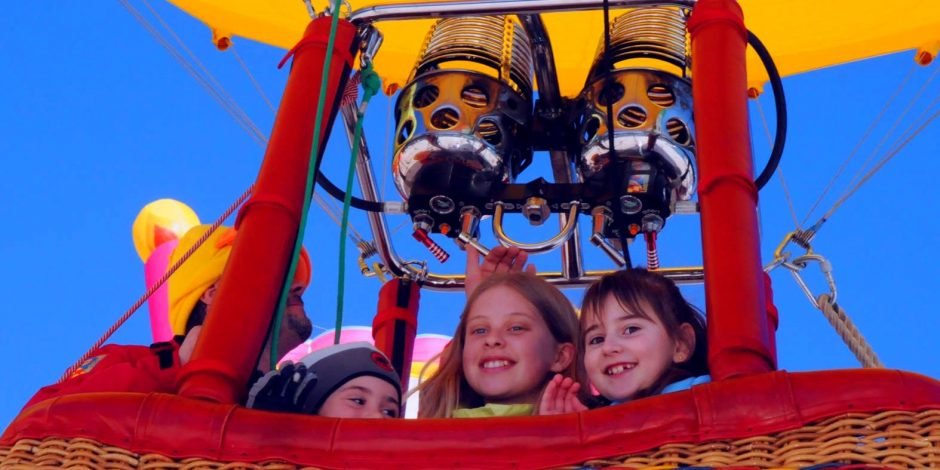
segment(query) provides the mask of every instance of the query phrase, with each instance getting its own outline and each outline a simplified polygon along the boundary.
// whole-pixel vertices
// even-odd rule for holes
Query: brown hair
[[[419,418],[451,417],[456,408],[473,408],[485,405],[484,397],[471,388],[464,375],[462,360],[468,314],[476,301],[484,292],[499,286],[508,287],[526,299],[540,313],[555,341],[559,343],[572,343],[578,352],[583,351],[577,316],[571,303],[558,289],[535,275],[520,272],[493,274],[481,283],[469,298],[462,313],[452,340],[440,354],[440,365],[435,373],[416,388],[419,393]],[[577,352],[570,365],[562,374],[578,381],[584,376],[581,356]],[[545,383],[549,381],[553,374],[546,374]]]
[[[611,295],[627,311],[652,321],[659,320],[672,340],[680,340],[678,332],[682,324],[686,323],[692,326],[694,333],[694,348],[689,358],[681,363],[675,363],[649,389],[640,391],[635,398],[639,398],[658,394],[671,383],[690,377],[708,374],[706,327],[704,317],[698,309],[686,301],[676,285],[670,280],[658,274],[642,269],[632,269],[615,272],[604,276],[588,288],[583,299],[580,325],[583,332],[589,319],[601,319],[604,304]],[[583,339],[580,343],[579,357],[584,357],[584,343]],[[649,318],[647,305],[657,318]]]

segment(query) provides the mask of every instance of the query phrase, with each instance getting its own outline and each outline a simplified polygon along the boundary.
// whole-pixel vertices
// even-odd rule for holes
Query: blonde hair
[[[418,417],[423,418],[437,418],[450,417],[457,408],[473,408],[485,405],[484,397],[471,388],[464,375],[462,359],[468,314],[479,297],[488,290],[497,287],[508,287],[529,301],[545,322],[555,341],[559,343],[573,343],[575,351],[582,351],[578,320],[571,302],[555,287],[533,274],[515,272],[492,275],[481,283],[469,298],[462,313],[452,340],[440,354],[440,365],[436,372],[415,389],[420,392]],[[581,355],[576,355],[562,375],[570,377],[577,381],[584,377]],[[547,374],[545,380],[546,384],[553,374]]]

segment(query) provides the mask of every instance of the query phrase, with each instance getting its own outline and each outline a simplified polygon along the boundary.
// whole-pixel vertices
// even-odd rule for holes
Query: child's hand
[[[538,415],[550,415],[579,412],[589,409],[578,399],[577,394],[581,386],[579,383],[568,377],[564,377],[557,373],[547,385],[541,399],[538,409]]]
[[[466,250],[467,255],[465,291],[468,298],[479,284],[486,278],[495,273],[524,271],[533,274],[537,273],[534,265],[526,265],[528,254],[517,247],[509,247],[497,246],[490,251],[481,264],[479,253],[469,244]]]
[[[308,370],[302,362],[296,364],[288,362],[282,366],[280,370],[270,371],[260,379],[251,387],[246,405],[247,408],[298,413],[311,411],[303,409],[306,398],[317,383],[317,375],[313,372]]]

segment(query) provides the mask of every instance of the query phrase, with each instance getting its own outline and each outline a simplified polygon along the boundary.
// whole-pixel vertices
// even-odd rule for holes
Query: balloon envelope
[[[759,37],[773,56],[780,73],[784,76],[904,50],[924,48],[935,54],[940,36],[940,1],[898,0],[887,3],[881,0],[740,0],[747,27]],[[209,25],[216,37],[238,36],[288,49],[297,43],[310,19],[303,2],[296,0],[170,0],[173,4]],[[569,97],[577,95],[584,83],[588,69],[596,56],[603,32],[603,17],[600,11],[543,14],[543,18],[551,40],[562,94]],[[405,85],[433,19],[422,20],[388,21],[375,23],[384,36],[382,46],[375,58],[375,69],[387,84]],[[768,78],[757,56],[751,51],[748,58],[748,82],[750,87],[760,87]],[[353,10],[376,5],[404,3],[399,0],[349,0]],[[328,4],[326,0],[313,0],[317,12],[323,11]],[[610,16],[615,17],[624,10],[613,9]],[[413,0],[407,3],[433,3],[427,0]]]

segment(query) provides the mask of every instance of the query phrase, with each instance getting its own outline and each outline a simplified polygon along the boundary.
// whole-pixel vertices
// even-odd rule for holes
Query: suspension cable
[[[229,104],[231,108],[252,130],[257,136],[263,136],[264,134],[235,100],[208,69],[204,65],[202,62],[176,33],[174,29],[168,25],[147,0],[140,0],[186,54],[190,59],[202,73],[213,87],[217,90],[225,102]]]
[[[161,43],[193,77],[197,79],[213,96],[216,100],[254,139],[259,140],[263,134],[242,109],[201,62],[184,43],[175,32],[146,0],[141,1],[183,51],[189,56],[189,61],[175,48],[167,41],[159,31],[147,22],[146,27],[161,38]],[[146,22],[145,18],[138,13],[138,19]],[[129,8],[133,8],[125,0],[121,0]]]
[[[265,148],[268,142],[268,138],[225,90],[208,69],[202,65],[197,56],[186,46],[184,41],[175,33],[146,0],[142,0],[149,10],[204,73],[200,73],[154,26],[127,0],[118,0],[125,8],[138,22],[193,78],[236,122],[260,147]],[[320,194],[314,193],[313,199],[339,227],[338,208],[331,208]],[[271,103],[247,66],[233,49],[233,53],[265,102]],[[362,235],[350,224],[349,230],[354,242],[362,241]]]
[[[175,263],[129,308],[102,335],[77,361],[68,368],[58,381],[60,383],[67,379],[125,323],[179,268],[209,237],[252,193],[254,186],[253,184],[237,198],[181,258]],[[263,147],[267,142],[267,137],[259,131],[250,119],[232,99],[228,105],[220,92],[213,88],[212,84],[199,74],[144,16],[126,0],[118,0],[125,8],[157,42],[167,50],[171,55],[236,121],[244,130]],[[338,222],[335,216],[320,196],[314,193],[314,198],[333,220]],[[357,243],[362,241],[361,236],[347,223],[351,231],[350,238]],[[145,4],[169,31],[168,26],[144,0]],[[182,46],[182,41],[176,34],[171,33]],[[296,269],[296,258],[291,268]],[[203,70],[211,77],[208,71],[200,65]],[[186,48],[192,58],[196,57]],[[234,106],[240,113],[235,111],[230,105]]]
[[[247,65],[243,60],[235,47],[234,42],[229,48],[233,56],[241,68],[248,77],[255,89],[266,104],[273,114],[276,114],[276,109],[272,102],[268,97],[263,88],[256,79]]]
[[[937,118],[940,114],[940,109],[932,115],[921,125],[908,136],[901,141],[876,164],[860,181],[835,203],[832,207],[820,220],[814,227],[818,227],[832,216],[839,207],[843,204],[853,195],[869,180],[892,159],[915,137]]]
[[[779,165],[776,169],[777,176],[778,175],[791,216],[797,229],[801,228],[800,222],[796,213],[795,206],[787,183],[781,167]],[[766,117],[759,99],[755,99],[756,107],[766,136],[769,144],[773,144],[773,139],[767,122]]]
[[[834,186],[835,183],[845,170],[847,166],[855,156],[863,144],[872,133],[877,126],[884,115],[897,97],[904,88],[918,66],[914,63],[910,69],[878,113],[849,154],[829,181],[823,191],[818,197],[804,217],[800,225],[804,225],[828,193]]]
[[[870,153],[863,164],[859,168],[856,173],[847,185],[846,192],[856,183],[877,153],[893,134],[895,130],[903,119],[912,108],[920,99],[930,84],[936,76],[940,68],[936,68],[918,90],[908,103],[904,109],[894,121],[889,129]],[[927,109],[931,108],[932,104],[925,108]],[[914,125],[912,124],[908,130]],[[918,122],[915,119],[914,123]]]

